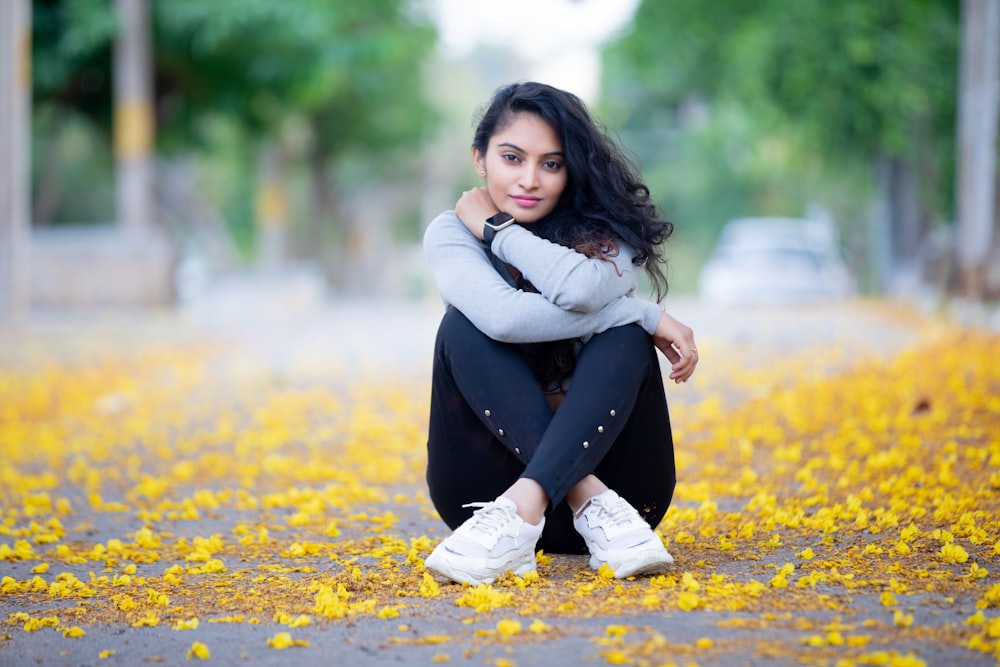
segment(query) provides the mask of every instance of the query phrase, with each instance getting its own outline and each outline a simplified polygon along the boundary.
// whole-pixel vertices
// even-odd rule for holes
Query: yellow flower
[[[170,601],[168,596],[166,594],[160,593],[150,588],[147,592],[147,601],[151,604],[156,606],[167,607]]]
[[[681,584],[684,589],[691,592],[698,592],[700,585],[693,575],[689,572],[683,572]]]
[[[610,625],[606,627],[605,632],[608,636],[616,637],[620,637],[625,636],[629,631],[629,627],[622,625]]]
[[[132,622],[132,627],[154,627],[158,626],[160,620],[158,616],[151,611],[147,611],[146,615]]]
[[[605,661],[610,664],[617,665],[631,664],[633,662],[629,655],[623,651],[618,649],[605,651],[601,654]]]
[[[210,658],[210,651],[204,643],[198,642],[197,641],[192,643],[191,647],[187,652],[186,656],[188,660],[195,658],[206,660]]]
[[[962,546],[952,543],[946,543],[941,548],[938,554],[945,563],[959,564],[967,562],[969,558],[968,552]]]
[[[541,634],[547,632],[551,630],[551,625],[548,624],[540,620],[536,619],[531,624],[528,629],[533,633],[537,634]]]
[[[295,646],[309,646],[309,642],[305,640],[296,640],[292,638],[290,633],[285,632],[281,632],[266,641],[267,645],[275,649],[280,650]]]
[[[470,607],[479,613],[490,611],[502,607],[513,605],[513,597],[511,593],[498,591],[488,584],[481,584],[468,590],[456,600],[455,605],[462,607]]]
[[[677,602],[679,608],[684,611],[690,611],[697,608],[702,604],[698,594],[692,592],[684,591],[679,594]]]
[[[58,618],[59,617],[52,616],[48,617],[30,618],[23,624],[23,630],[26,632],[31,632],[46,627],[57,627],[60,622]]]
[[[396,618],[399,616],[398,607],[386,606],[380,609],[377,615],[382,620]]]
[[[514,620],[503,619],[498,622],[496,627],[499,635],[509,636],[521,633],[521,622]]]
[[[422,582],[419,588],[419,594],[424,597],[437,597],[440,593],[440,588],[439,586],[430,573],[425,571],[422,578]]]

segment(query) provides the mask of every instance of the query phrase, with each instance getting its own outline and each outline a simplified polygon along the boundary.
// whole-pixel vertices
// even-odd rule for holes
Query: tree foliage
[[[707,226],[711,237],[728,216],[761,214],[800,215],[807,204],[820,202],[850,227],[853,248],[860,256],[874,233],[889,236],[895,256],[912,252],[934,219],[945,219],[951,214],[959,30],[958,3],[951,0],[797,0],[793,3],[780,0],[644,0],[638,7],[632,30],[605,50],[604,88],[616,125],[639,138],[633,143],[668,201],[668,209],[696,223],[696,237]],[[874,195],[887,202],[886,231],[873,232],[865,227]]]
[[[835,155],[885,155],[905,157],[915,155],[915,142],[949,140],[953,136],[958,50],[958,4],[952,0],[841,0],[835,3],[822,0],[722,0],[706,3],[689,0],[645,0],[638,9],[633,30],[609,51],[608,87],[642,91],[637,106],[673,106],[696,94],[713,101],[738,103],[773,126],[797,129],[819,150]]]
[[[326,151],[363,144],[369,151],[417,138],[428,116],[420,94],[420,62],[434,44],[434,31],[409,9],[405,0],[370,0],[345,3],[316,0],[277,2],[270,0],[153,0],[150,4],[152,14],[156,104],[159,148],[187,147],[201,140],[205,118],[223,116],[258,134],[270,131],[291,114],[301,114],[321,119],[320,144]],[[117,25],[112,3],[102,0],[34,0],[33,11],[34,96],[37,105],[55,105],[84,114],[105,131],[111,128],[111,42]]]
[[[366,0],[362,2],[243,0],[149,0],[157,156],[199,156],[213,177],[211,198],[242,248],[253,247],[256,202],[263,201],[262,188],[278,184],[283,196],[297,185],[283,182],[299,178],[297,201],[282,200],[280,208],[306,256],[330,255],[329,245],[341,242],[342,228],[355,224],[338,216],[338,191],[351,188],[337,183],[340,173],[376,174],[384,180],[412,167],[397,154],[420,144],[436,120],[430,104],[424,99],[421,67],[436,41],[436,33],[414,0]],[[39,191],[51,202],[53,188],[94,187],[58,177],[50,131],[63,133],[65,113],[84,120],[100,137],[86,159],[101,164],[89,174],[110,174],[110,140],[113,120],[112,53],[118,18],[111,0],[33,0],[33,86],[37,163]],[[263,153],[277,157],[278,173],[262,173]],[[80,198],[72,197],[75,209],[67,215],[78,220]],[[108,209],[88,217],[108,219]],[[393,222],[379,218],[377,224],[387,227]]]

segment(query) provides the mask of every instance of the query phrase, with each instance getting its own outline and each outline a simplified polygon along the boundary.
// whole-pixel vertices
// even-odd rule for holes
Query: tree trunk
[[[0,327],[17,326],[26,317],[29,299],[28,262],[30,235],[30,199],[28,138],[30,134],[30,23],[31,9],[28,0],[4,0],[0,5],[0,146],[4,147],[4,157],[0,161]]]
[[[918,288],[921,273],[920,256],[929,228],[930,213],[920,196],[921,188],[928,184],[921,183],[919,167],[912,162],[895,157],[884,157],[878,160],[875,168],[877,189],[876,202],[871,222],[870,249],[870,258],[873,268],[874,286],[876,290],[893,294],[911,294]]]
[[[152,97],[151,32],[147,0],[117,0],[116,9],[119,19],[119,28],[115,43],[114,62],[114,84],[115,102],[114,121],[116,168],[117,219],[126,231],[148,231],[154,223],[152,146],[154,139],[154,119]]]
[[[310,253],[312,258],[320,263],[327,281],[332,285],[337,285],[335,250],[337,246],[337,232],[335,224],[336,203],[330,178],[328,158],[314,151],[309,158],[310,192],[310,219],[306,237],[310,244]]]
[[[258,260],[262,267],[271,269],[280,268],[286,263],[287,258],[289,227],[289,210],[285,180],[285,160],[279,145],[272,141],[264,144],[260,150],[258,170],[258,181],[256,201],[257,230],[259,235]]]
[[[996,145],[999,109],[998,74],[1000,67],[1000,48],[997,37],[1000,32],[1000,4],[995,0],[964,0],[962,7],[963,23],[961,49],[958,133],[957,196],[957,256],[962,277],[964,297],[981,301],[985,296],[987,259],[992,247],[995,221]]]
[[[52,222],[61,198],[62,140],[61,134],[57,128],[52,128],[51,134],[47,137],[33,200],[33,223],[40,227],[48,225]]]

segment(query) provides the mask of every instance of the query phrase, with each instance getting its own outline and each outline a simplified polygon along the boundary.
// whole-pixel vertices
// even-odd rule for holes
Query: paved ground
[[[92,347],[112,345],[123,351],[155,343],[221,346],[230,365],[250,364],[292,377],[304,369],[333,368],[366,377],[381,375],[394,381],[425,382],[440,305],[433,299],[406,302],[326,301],[308,282],[266,283],[223,287],[179,312],[89,314],[39,314],[21,334],[3,334],[0,365],[17,366],[24,351],[69,359],[87,355]],[[542,639],[524,633],[515,641],[488,640],[502,615],[470,616],[447,599],[430,600],[392,623],[369,616],[312,625],[295,633],[312,644],[308,651],[262,649],[262,636],[272,636],[276,628],[241,624],[203,625],[197,637],[211,646],[214,664],[279,665],[420,665],[445,661],[457,665],[569,665],[614,663],[593,638],[607,636],[608,625],[628,627],[632,644],[648,643],[649,664],[786,664],[782,644],[801,641],[795,620],[778,618],[761,630],[756,614],[657,612],[621,615],[604,613],[568,618]],[[698,372],[708,380],[669,390],[675,416],[699,402],[734,367],[756,371],[776,382],[793,383],[801,373],[810,377],[847,368],[865,360],[888,359],[924,339],[935,325],[899,306],[877,301],[791,308],[720,309],[681,299],[671,302],[671,311],[695,328],[703,358]],[[185,664],[192,637],[165,626],[138,629],[120,625],[88,626],[86,636],[72,641],[54,633],[27,633],[0,627],[0,665],[92,665]],[[933,637],[917,637],[900,651],[916,647],[925,663],[995,664],[989,657],[934,643]],[[396,534],[441,534],[442,528],[434,517],[400,508]],[[962,622],[963,615],[929,606],[918,612],[918,623],[928,626]],[[697,638],[753,651],[692,655],[689,648]],[[840,621],[837,613],[815,609],[802,612],[817,627]],[[753,395],[754,388],[733,386],[723,399],[732,406]],[[0,560],[0,575],[30,576],[20,565]],[[815,654],[814,664],[834,664],[836,651]],[[582,560],[563,557],[555,563],[561,567],[582,567]],[[427,638],[442,635],[453,637],[446,647],[427,642]],[[200,535],[214,530],[208,521],[191,529]],[[19,611],[0,600],[0,616]],[[874,610],[878,603],[860,598],[857,604]],[[99,652],[114,645],[114,655],[102,660]],[[643,665],[635,650],[624,661]],[[678,647],[676,654],[664,654],[663,643]],[[728,563],[725,568],[755,567],[750,563]],[[404,488],[403,494],[421,493],[419,489]]]

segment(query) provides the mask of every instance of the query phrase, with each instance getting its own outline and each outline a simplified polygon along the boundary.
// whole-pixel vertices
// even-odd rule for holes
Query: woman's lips
[[[524,208],[529,208],[533,207],[538,204],[541,200],[539,198],[526,196],[512,196],[511,198],[515,203]]]

